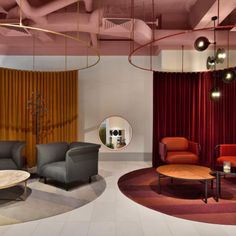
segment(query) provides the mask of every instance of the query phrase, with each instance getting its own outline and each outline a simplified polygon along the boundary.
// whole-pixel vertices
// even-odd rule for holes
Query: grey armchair
[[[21,141],[0,141],[0,170],[13,169],[22,169],[24,165],[24,159],[22,155],[22,150],[25,146],[25,142]]]
[[[63,142],[59,142],[55,143],[42,144],[36,145],[37,151],[37,171],[39,176],[44,178],[46,183],[46,178],[54,179],[65,184],[68,189],[68,184],[77,181],[84,181],[88,180],[91,181],[91,177],[98,174],[98,154],[100,145],[91,143],[79,142],[74,142],[70,144]]]

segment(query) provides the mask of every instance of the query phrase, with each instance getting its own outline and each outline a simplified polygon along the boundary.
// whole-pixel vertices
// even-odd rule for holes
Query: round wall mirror
[[[108,148],[114,150],[120,150],[120,149],[125,147],[130,143],[132,136],[132,129],[128,121],[121,117],[117,116],[113,116],[105,119],[101,124],[99,130],[99,136],[102,143]]]

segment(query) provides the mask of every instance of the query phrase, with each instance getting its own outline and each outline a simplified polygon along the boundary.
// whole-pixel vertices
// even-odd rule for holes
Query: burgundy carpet
[[[160,212],[173,216],[185,219],[209,223],[219,224],[236,225],[236,178],[222,178],[222,195],[218,203],[216,202],[213,197],[215,189],[215,182],[214,185],[214,190],[211,190],[210,185],[208,195],[209,195],[207,204],[203,202],[204,192],[204,184],[196,181],[191,181],[175,180],[172,184],[169,178],[166,177],[161,179],[161,194],[157,194],[157,175],[154,168],[145,168],[128,173],[122,176],[118,181],[118,185],[122,193],[134,201],[142,205]]]

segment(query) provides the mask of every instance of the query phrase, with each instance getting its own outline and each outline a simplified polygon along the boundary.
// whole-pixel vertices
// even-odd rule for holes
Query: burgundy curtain
[[[210,91],[214,85],[213,72],[191,73],[176,73],[154,72],[153,79],[153,166],[157,166],[161,164],[159,153],[159,142],[163,137],[172,136],[183,136],[193,141],[200,143],[201,147],[201,164],[209,166],[213,165],[214,155],[214,149],[217,144],[224,143],[236,143],[236,81],[229,84],[223,83],[220,78],[220,71],[214,73],[216,76],[216,84],[219,88],[221,92],[221,98],[217,101],[210,100]]]

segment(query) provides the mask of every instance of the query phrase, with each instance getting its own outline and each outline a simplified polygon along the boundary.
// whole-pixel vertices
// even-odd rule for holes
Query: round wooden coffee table
[[[158,176],[158,192],[161,193],[161,186],[160,182],[161,176],[165,176],[170,177],[174,179],[193,180],[199,181],[205,183],[205,201],[207,204],[208,192],[208,181],[210,180],[212,184],[212,180],[216,178],[214,176],[210,174],[211,170],[211,169],[206,167],[197,165],[181,164],[168,164],[170,165],[165,165],[161,166],[156,169]]]
[[[26,198],[27,188],[27,181],[31,174],[25,171],[19,170],[0,170],[0,189],[4,189],[12,187],[17,185],[21,183],[24,183],[24,196],[23,200],[27,199]]]

